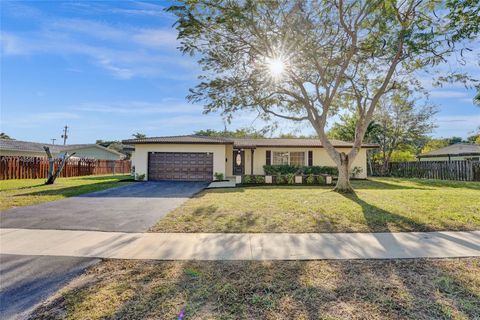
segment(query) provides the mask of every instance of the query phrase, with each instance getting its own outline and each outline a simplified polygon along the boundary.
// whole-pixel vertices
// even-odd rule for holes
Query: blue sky
[[[1,131],[19,140],[47,142],[52,138],[60,139],[62,127],[66,124],[70,127],[70,143],[84,143],[93,142],[97,139],[125,139],[135,132],[143,132],[150,136],[188,134],[201,129],[223,129],[224,123],[221,117],[215,114],[207,115],[202,114],[202,106],[189,104],[185,99],[188,89],[196,84],[199,69],[193,58],[183,55],[177,50],[176,31],[172,26],[175,18],[162,10],[170,4],[162,1],[152,2],[112,1],[89,2],[1,1]],[[467,90],[461,85],[449,85],[442,88],[432,88],[426,76],[423,84],[430,89],[431,99],[439,108],[436,121],[438,126],[433,135],[438,137],[457,136],[465,137],[471,134],[480,123],[480,109],[472,104],[473,90]],[[249,126],[260,128],[264,125],[252,113],[235,117],[228,128],[232,129]],[[477,45],[467,60],[470,72],[480,76],[477,60],[480,49]],[[284,123],[279,132],[290,132],[298,127]],[[301,133],[312,133],[308,128]]]

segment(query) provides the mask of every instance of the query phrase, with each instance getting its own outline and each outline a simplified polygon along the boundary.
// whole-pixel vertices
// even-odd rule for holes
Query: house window
[[[305,153],[303,152],[290,152],[290,165],[300,166],[304,166],[305,164]]]
[[[289,165],[304,166],[305,164],[305,152],[272,152],[272,164],[275,165],[286,165],[291,164]]]
[[[288,165],[289,163],[289,153],[287,152],[273,152],[273,159],[272,164],[275,165]]]

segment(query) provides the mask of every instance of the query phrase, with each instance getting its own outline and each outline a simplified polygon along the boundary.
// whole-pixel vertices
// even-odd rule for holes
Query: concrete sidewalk
[[[464,232],[434,232],[386,233],[278,234],[254,234],[158,233],[132,233],[85,231],[15,229],[0,229],[0,254],[29,255],[129,259],[177,260],[298,260],[325,259],[382,259],[405,258],[436,258],[480,256],[480,231]]]

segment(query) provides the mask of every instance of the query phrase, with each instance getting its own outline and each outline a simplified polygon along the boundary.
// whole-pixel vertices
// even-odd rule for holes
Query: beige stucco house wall
[[[254,166],[253,174],[257,174],[261,175],[264,174],[263,166],[266,164],[266,151],[269,150],[273,152],[283,152],[287,151],[292,152],[305,152],[305,165],[308,165],[308,151],[313,151],[313,166],[332,166],[337,167],[324,148],[303,148],[269,147],[261,147],[254,150]],[[363,172],[356,177],[363,179],[367,177],[367,164],[366,149],[361,149],[354,161],[351,168],[360,167]],[[251,170],[251,150],[245,150],[245,170],[246,174],[250,174]],[[347,153],[351,150],[348,148],[337,148],[337,150]]]
[[[206,152],[213,153],[213,172],[223,173],[225,177],[233,177],[233,145],[229,144],[224,145],[214,144],[137,144],[131,158],[136,174],[144,174],[148,177],[148,152]],[[276,147],[260,147],[253,150],[253,174],[264,175],[263,167],[266,163],[266,151],[269,150],[273,152],[280,151],[280,152],[289,151],[305,152],[305,165],[308,165],[308,151],[313,151],[313,166],[337,166],[329,156],[324,148],[312,147],[308,148]],[[367,164],[366,149],[361,149],[354,161],[351,168],[360,167],[362,171],[357,177],[362,179],[367,177]],[[244,149],[245,155],[245,174],[251,174],[251,149]],[[338,151],[348,152],[350,148],[337,148]]]
[[[229,162],[226,158],[226,145],[210,144],[141,144],[137,144],[131,158],[132,164],[135,168],[135,174],[145,174],[146,178],[148,175],[148,152],[202,152],[213,153],[213,173],[217,172],[226,175],[226,162]],[[232,170],[230,167],[230,176]]]

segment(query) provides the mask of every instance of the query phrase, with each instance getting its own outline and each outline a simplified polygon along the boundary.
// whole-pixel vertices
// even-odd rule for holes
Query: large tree
[[[384,173],[388,171],[388,167],[394,152],[409,146],[415,146],[419,141],[426,140],[426,135],[430,133],[435,127],[433,117],[436,112],[435,108],[427,102],[420,104],[413,98],[411,92],[407,90],[400,90],[390,95],[385,95],[381,100],[374,116],[375,122],[378,126],[375,132],[376,137],[376,141],[380,146],[380,158],[382,165],[382,170]]]
[[[206,136],[224,137],[237,138],[265,138],[266,130],[256,130],[252,128],[241,128],[233,131],[229,130],[218,130],[210,129],[195,131],[194,133],[195,135]]]
[[[245,110],[258,112],[265,120],[274,117],[301,122],[309,122],[313,127],[326,151],[338,166],[339,172],[336,190],[342,192],[352,191],[349,179],[351,165],[360,150],[365,133],[382,96],[396,88],[396,84],[417,70],[444,62],[445,56],[455,50],[454,42],[472,34],[471,29],[459,34],[452,24],[451,10],[440,0],[354,0],[280,1],[258,0],[235,1],[231,0],[185,0],[182,5],[169,8],[178,16],[177,26],[182,52],[197,55],[202,68],[201,82],[193,89],[188,97],[192,102],[203,102],[207,112],[220,111],[229,119],[236,112]],[[329,118],[345,109],[353,110],[358,116],[353,147],[346,153],[336,150],[326,135],[326,125]]]

